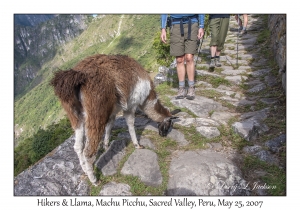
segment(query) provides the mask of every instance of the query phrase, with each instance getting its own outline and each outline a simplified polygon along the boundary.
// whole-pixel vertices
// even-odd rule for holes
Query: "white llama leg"
[[[106,125],[105,130],[104,145],[104,149],[107,150],[108,148],[109,139],[111,134],[111,130],[114,124],[115,119],[116,115],[113,114],[109,119],[108,123]]]
[[[89,158],[86,156],[85,155],[86,165],[86,173],[89,179],[93,185],[97,186],[97,180],[94,174],[93,168],[94,160],[95,162],[95,157],[91,158]]]
[[[86,173],[86,168],[85,163],[86,163],[85,159],[83,155],[84,143],[84,126],[82,122],[79,127],[75,130],[75,140],[74,149],[78,156],[80,164],[84,172]]]
[[[87,148],[89,147],[89,140],[86,134],[86,138],[85,149],[83,151],[83,157],[85,164],[86,171],[86,175],[87,175],[92,184],[96,186],[97,184],[96,185],[97,180],[94,174],[93,167],[94,162],[96,157],[95,156],[91,158],[88,157],[86,149]]]
[[[139,144],[137,139],[135,130],[134,125],[135,118],[134,113],[135,113],[135,109],[132,109],[134,110],[124,112],[124,116],[126,120],[127,126],[128,124],[128,129],[133,143],[136,149],[137,148],[145,148]]]

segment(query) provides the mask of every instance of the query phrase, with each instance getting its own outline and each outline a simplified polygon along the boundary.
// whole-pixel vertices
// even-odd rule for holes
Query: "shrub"
[[[53,124],[47,127],[45,130],[41,128],[30,138],[28,138],[19,143],[17,147],[14,150],[14,174],[15,176],[27,168],[35,163],[46,155],[54,149],[72,135],[73,131],[71,127],[70,123],[68,119],[61,119],[57,124]]]

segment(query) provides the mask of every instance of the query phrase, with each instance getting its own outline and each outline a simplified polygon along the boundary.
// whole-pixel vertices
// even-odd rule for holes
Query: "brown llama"
[[[162,105],[157,97],[152,80],[142,66],[133,59],[127,56],[121,55],[93,55],[80,62],[72,69],[64,71],[56,71],[50,84],[54,87],[54,92],[58,97],[70,120],[72,127],[75,131],[75,140],[74,149],[78,155],[81,166],[83,170],[87,175],[92,183],[96,185],[97,181],[93,171],[93,166],[95,158],[100,142],[105,130],[104,147],[107,149],[111,131],[117,113],[122,110],[127,123],[130,135],[135,148],[144,148],[139,143],[137,139],[134,127],[135,112],[138,106],[145,114],[158,123],[158,128],[160,136],[166,136],[172,127],[172,119],[178,118],[171,115],[176,113],[181,110],[170,111]]]

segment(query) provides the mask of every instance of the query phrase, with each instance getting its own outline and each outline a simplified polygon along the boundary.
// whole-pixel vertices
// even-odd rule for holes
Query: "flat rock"
[[[262,150],[263,148],[262,147],[258,145],[253,145],[255,146],[247,146],[243,148],[243,151],[246,153],[250,154],[254,154]]]
[[[195,119],[196,123],[196,126],[219,126],[220,124],[214,120],[205,118],[197,118]]]
[[[237,106],[241,106],[252,105],[256,103],[255,101],[245,100],[247,99],[244,99],[240,100],[237,104]]]
[[[246,73],[246,70],[225,70],[221,72],[222,74],[227,75],[233,75],[234,76]]]
[[[268,117],[269,109],[270,108],[266,108],[264,109],[252,112],[248,112],[241,115],[240,118],[242,120],[250,119],[250,118],[258,120],[263,120],[267,118]]]
[[[66,196],[89,195],[89,191],[90,191],[88,183],[84,177],[84,173],[80,165],[79,160],[76,153],[73,148],[75,140],[73,135],[72,136],[41,160],[30,168],[27,169],[14,178],[14,195],[17,196]]]
[[[240,43],[246,45],[254,45],[256,42],[257,38],[252,36],[251,37],[251,38],[241,40]]]
[[[212,84],[210,84],[204,81],[196,81],[196,84],[202,86],[209,87],[213,87]]]
[[[224,125],[227,125],[228,121],[235,116],[236,116],[236,114],[228,112],[213,112],[212,116],[211,114],[211,119],[220,123]]]
[[[245,85],[253,86],[263,84],[260,80],[256,79],[255,80],[247,81],[244,82]]]
[[[286,134],[283,134],[273,139],[266,142],[265,145],[265,146],[269,148],[268,149],[274,153],[278,153],[280,149],[286,142]]]
[[[189,144],[189,143],[185,138],[184,134],[179,131],[176,129],[172,129],[170,133],[166,136],[174,140],[178,143],[179,146],[185,146]]]
[[[172,196],[202,196],[200,195],[209,196],[240,195],[249,195],[248,189],[243,189],[246,185],[246,181],[242,177],[241,171],[234,163],[230,157],[228,157],[224,154],[215,152],[211,150],[198,150],[196,151],[179,151],[174,154],[170,165],[169,174],[169,180],[166,194]]]
[[[196,75],[205,76],[220,77],[221,77],[221,76],[217,74],[211,73],[205,70],[196,70]]]
[[[247,65],[240,65],[238,68],[238,70],[251,70],[251,66]]]
[[[254,77],[258,77],[263,76],[270,73],[271,69],[262,69],[260,70],[255,71],[247,73],[251,75]]]
[[[255,156],[261,160],[262,161],[264,161],[271,164],[278,164],[279,160],[275,157],[268,151],[264,150],[262,150],[258,152],[253,155]]]
[[[130,196],[133,194],[130,192],[130,188],[131,189],[129,185],[122,183],[110,182],[106,184],[105,184],[102,188],[99,194],[101,196]]]
[[[176,125],[176,124],[186,127],[188,127],[192,125],[195,125],[195,118],[187,118],[179,117],[178,119],[174,120],[174,124]]]
[[[200,134],[209,139],[216,137],[220,135],[220,131],[215,127],[201,126],[200,127],[196,127],[196,129]]]
[[[126,146],[130,140],[130,135],[129,138],[125,139],[117,140],[112,141],[109,147],[98,159],[95,163],[97,167],[102,173],[105,176],[113,175],[117,173],[117,168],[119,164],[119,163],[125,155],[125,152]]]
[[[278,103],[278,99],[274,98],[263,98],[259,100],[264,103],[269,105]]]
[[[129,175],[138,176],[141,180],[143,182],[147,185],[153,186],[157,186],[161,185],[162,181],[162,177],[158,163],[158,159],[156,153],[150,150],[146,149],[138,149],[133,152],[125,163],[121,171],[121,174],[125,175]]]
[[[151,141],[151,140],[143,136],[142,135],[139,141],[140,144],[144,146],[149,147],[151,149],[155,150],[156,148]]]
[[[261,91],[265,89],[266,89],[266,85],[264,84],[259,84],[250,89],[245,92],[252,93],[256,93]]]
[[[265,81],[269,87],[270,85],[271,87],[276,85],[277,84],[276,77],[271,75],[267,75],[266,77],[265,75]]]
[[[215,101],[211,99],[206,98],[201,96],[198,96],[196,95],[194,100],[180,99],[175,99],[175,97],[171,99],[171,102],[176,106],[183,107],[188,109],[192,112],[199,117],[208,117],[210,112],[213,111],[221,111],[229,109],[227,108],[222,106],[222,104]]]
[[[213,90],[226,95],[229,96],[236,95],[236,93],[234,91],[221,89],[215,88],[205,88],[205,90]]]
[[[260,121],[253,119],[249,119],[251,120],[247,120],[240,122],[236,122],[232,124],[232,126],[233,130],[243,138],[248,141],[251,141],[256,139],[262,134],[269,130],[268,126],[267,126]]]
[[[235,75],[237,76],[226,76],[225,79],[233,83],[238,85],[242,83],[243,80],[247,80],[248,78],[245,76]]]

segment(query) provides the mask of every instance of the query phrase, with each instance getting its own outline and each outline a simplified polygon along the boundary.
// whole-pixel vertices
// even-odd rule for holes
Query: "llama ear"
[[[173,116],[169,118],[172,120],[173,119],[176,119],[180,117]]]
[[[162,121],[165,122],[169,121],[173,118],[171,117],[167,117]]]
[[[171,121],[171,120],[179,118],[180,117],[172,116],[170,117],[168,117],[163,120],[163,122]]]
[[[170,114],[174,115],[182,111],[180,109],[176,109],[170,112],[172,113]]]

